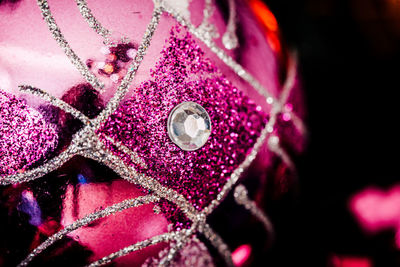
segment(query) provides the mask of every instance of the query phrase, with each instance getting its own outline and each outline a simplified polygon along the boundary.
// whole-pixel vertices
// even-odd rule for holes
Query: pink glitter
[[[57,134],[55,128],[47,123],[39,112],[29,107],[20,100],[4,92],[0,91],[0,174],[13,174],[20,170],[28,167],[43,157],[49,151],[55,148],[57,141]]]
[[[108,135],[121,142],[126,146],[139,154],[147,164],[147,169],[136,166],[139,171],[153,177],[166,186],[175,190],[184,196],[196,209],[201,210],[209,204],[221,190],[231,174],[249,153],[267,120],[267,116],[246,96],[231,84],[211,62],[204,57],[204,53],[188,33],[183,34],[177,26],[172,32],[166,46],[161,52],[162,57],[151,72],[152,79],[143,83],[135,92],[134,96],[120,107],[111,117],[99,131],[100,135]],[[168,115],[175,106],[184,101],[193,101],[203,106],[211,117],[212,131],[210,138],[203,147],[195,151],[183,151],[170,140],[167,133],[167,123]],[[167,212],[167,217],[175,222],[179,221],[178,226],[183,226],[184,217],[176,207],[169,203],[163,201],[162,210]],[[118,154],[121,156],[129,162],[127,155]],[[118,152],[110,146],[113,151]]]

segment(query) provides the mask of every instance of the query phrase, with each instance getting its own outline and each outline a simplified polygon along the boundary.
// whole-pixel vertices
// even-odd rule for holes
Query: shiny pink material
[[[136,152],[145,161],[148,168],[144,169],[137,166],[140,171],[154,177],[164,185],[175,190],[189,200],[196,209],[201,210],[211,202],[221,190],[223,186],[232,173],[249,153],[267,120],[266,115],[262,112],[257,110],[257,105],[235,87],[222,74],[204,55],[204,53],[190,35],[179,28],[172,30],[167,46],[161,51],[162,57],[151,72],[152,79],[144,83],[136,89],[132,98],[125,103],[116,111],[99,131],[101,135],[110,136]],[[186,101],[195,102],[203,106],[211,117],[212,132],[206,144],[201,148],[195,151],[184,151],[177,146],[169,139],[167,131],[167,120],[170,112],[177,105]]]
[[[94,254],[92,260],[98,259],[116,251],[123,247],[166,232],[168,223],[162,214],[155,214],[153,211],[154,204],[149,204],[132,209],[128,209],[117,214],[98,220],[86,227],[78,229],[68,235],[78,241],[83,245],[88,247]],[[106,207],[130,198],[135,198],[144,194],[134,185],[120,180],[116,180],[109,184],[83,184],[74,189],[74,186],[68,186],[63,203],[62,225],[68,225],[81,218],[95,211],[100,207]],[[119,264],[138,266],[148,258],[157,256],[158,251],[166,246],[165,244],[159,244],[148,248],[144,251],[133,253],[116,261]]]
[[[163,15],[147,53],[132,84],[127,98],[100,131],[111,135],[122,141],[144,158],[149,168],[140,170],[155,177],[160,181],[182,193],[200,210],[205,207],[221,188],[234,168],[246,157],[266,120],[271,107],[255,90],[228,67],[201,42],[189,34],[182,28],[180,33],[171,37],[170,32],[177,22],[169,16]],[[85,82],[78,71],[74,68],[52,37],[43,21],[36,1],[21,1],[13,8],[0,5],[0,89],[19,95],[18,85],[27,84],[40,88],[59,98],[69,89]],[[185,221],[178,213],[171,213],[172,204],[162,202],[164,213],[154,214],[152,205],[129,209],[98,221],[71,233],[68,237],[93,252],[89,260],[95,260],[136,242],[167,231],[168,219],[181,222]],[[43,224],[37,229],[37,233],[49,235],[87,214],[128,198],[133,198],[144,194],[137,186],[113,177],[103,177],[100,183],[93,174],[93,182],[65,185],[60,206],[51,208],[58,211],[61,219],[57,222],[42,209]],[[282,85],[279,79],[279,68],[281,64],[269,45],[247,5],[238,0],[237,12],[240,25],[240,47],[235,51],[224,51],[236,60],[258,80],[274,96],[278,96]],[[166,119],[170,111],[176,104],[189,100],[197,102],[209,111],[212,121],[212,133],[205,147],[191,153],[182,151],[168,139],[166,132]],[[140,43],[146,27],[150,20],[153,7],[152,1],[112,0],[88,0],[88,4],[97,18],[118,37],[126,36],[136,45]],[[49,0],[50,8],[65,37],[83,62],[96,62],[107,61],[107,56],[102,52],[103,40],[90,29],[79,13],[74,1],[64,0]],[[250,170],[260,185],[258,195],[262,195],[267,179],[276,179],[273,190],[287,191],[289,182],[285,180],[287,167],[271,167],[277,160],[277,156],[266,149],[265,144]],[[39,178],[37,184],[76,179],[76,173],[84,171],[89,175],[95,172],[78,160],[59,171],[63,176]],[[138,266],[149,256],[155,256],[165,245],[161,244],[116,260],[116,266]],[[290,119],[286,116],[280,123],[280,139],[282,143],[299,144],[299,135],[291,136],[294,129]],[[191,14],[190,19],[196,26],[202,21],[204,2],[192,0],[189,7]],[[105,93],[101,96],[106,103],[115,91],[117,85],[106,75],[100,74],[99,78],[106,84]],[[222,36],[227,25],[222,13],[217,6],[211,21]],[[297,93],[289,96],[294,112],[301,115],[304,110],[301,94]],[[51,196],[57,193],[54,189],[34,191],[37,200],[42,196]],[[38,99],[27,95],[27,105],[36,106]],[[21,191],[9,190],[17,202]],[[30,250],[38,245],[43,239],[35,239]],[[217,45],[224,49],[220,39],[215,39]],[[267,167],[278,170],[265,174]],[[177,223],[177,227],[187,226]]]

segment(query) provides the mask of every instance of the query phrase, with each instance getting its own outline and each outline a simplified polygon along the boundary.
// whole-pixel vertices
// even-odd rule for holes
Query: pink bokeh
[[[248,261],[251,254],[252,249],[250,245],[249,244],[245,244],[240,246],[232,253],[232,260],[236,267],[242,267]]]
[[[375,233],[381,230],[390,229],[394,229],[396,232],[396,245],[400,250],[400,185],[396,185],[386,191],[376,188],[367,188],[353,196],[350,201],[350,208],[361,225],[365,230],[371,233]]]

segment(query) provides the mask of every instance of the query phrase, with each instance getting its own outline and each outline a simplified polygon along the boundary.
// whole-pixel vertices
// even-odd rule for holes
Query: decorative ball
[[[303,152],[306,134],[303,120],[305,113],[294,54],[287,51],[281,42],[276,19],[260,0],[193,1],[63,0],[0,1],[0,230],[0,266],[98,266],[110,264],[117,266],[242,266],[268,262],[263,253],[274,241],[274,218],[270,213],[275,201],[290,193],[296,185],[295,167],[291,158]]]

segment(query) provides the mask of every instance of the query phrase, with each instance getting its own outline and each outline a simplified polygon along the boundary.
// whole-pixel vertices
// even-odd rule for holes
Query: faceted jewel
[[[207,141],[211,133],[211,124],[209,115],[205,109],[200,105],[194,102],[182,102],[173,109],[170,114],[168,119],[167,128],[170,139],[183,150],[188,151],[196,150],[202,147]]]

